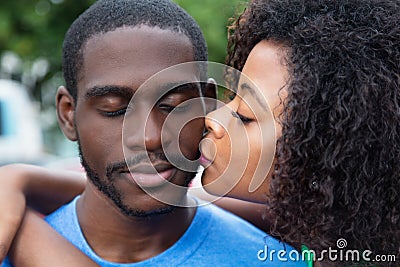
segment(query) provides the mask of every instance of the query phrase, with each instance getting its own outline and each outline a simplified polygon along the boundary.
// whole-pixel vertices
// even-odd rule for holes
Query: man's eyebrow
[[[178,82],[165,83],[161,85],[160,84],[160,88],[168,90],[169,89],[175,90],[182,91],[186,89],[198,89],[199,83],[199,82],[180,81]]]
[[[159,86],[159,89],[165,91],[166,94],[171,93],[182,93],[188,90],[194,90],[198,91],[200,88],[200,82],[178,81],[180,82],[163,83],[163,84]]]
[[[94,97],[99,97],[112,94],[126,98],[131,98],[132,96],[132,89],[128,87],[111,85],[107,85],[105,86],[95,86],[91,88],[86,92],[85,97],[87,99]]]
[[[265,111],[269,112],[269,108],[266,104],[264,100],[263,102],[261,99],[254,89],[250,85],[246,83],[242,83],[240,86],[242,90],[246,90],[250,92],[250,93],[257,101],[260,105]]]

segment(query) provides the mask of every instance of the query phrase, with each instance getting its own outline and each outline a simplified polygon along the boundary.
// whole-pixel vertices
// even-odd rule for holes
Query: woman
[[[279,223],[274,227],[283,240],[300,247],[302,243],[319,252],[329,247],[337,248],[336,242],[342,238],[346,240],[348,249],[364,250],[369,249],[375,254],[395,254],[400,257],[400,181],[399,177],[400,143],[400,28],[398,23],[400,16],[400,1],[282,1],[253,1],[236,22],[229,44],[228,64],[240,70],[254,82],[273,108],[278,136],[274,166],[265,181],[270,185],[266,199],[268,212]],[[227,123],[226,130],[212,118],[227,116],[231,114],[220,115],[227,109],[221,109],[210,114],[206,124],[210,132],[207,137],[214,141],[216,148],[215,159],[205,172],[203,182],[207,184],[219,176],[229,160],[230,147],[225,144],[228,134],[234,139],[234,122]],[[263,120],[268,120],[268,114],[249,110],[245,97],[237,98],[227,105],[233,110],[230,121],[240,120],[247,131],[251,143],[257,143],[257,125],[263,125]],[[248,168],[240,183],[229,193],[235,197],[258,199],[247,192],[252,170]],[[238,89],[240,94],[243,83],[240,78]],[[216,195],[218,189],[210,188],[210,192]],[[256,154],[260,146],[255,145],[253,150]],[[207,146],[202,152],[207,157]],[[233,151],[231,160],[235,160]]]
[[[201,145],[205,169],[203,180],[206,190],[217,195],[225,194],[237,198],[266,203],[268,217],[273,219],[273,232],[285,241],[296,246],[306,245],[319,254],[330,247],[338,249],[337,241],[344,237],[347,243],[346,248],[359,251],[370,250],[376,255],[394,254],[400,259],[400,181],[399,177],[400,147],[400,27],[400,1],[357,0],[319,1],[253,0],[233,26],[229,42],[228,64],[242,71],[245,75],[239,77],[227,75],[231,82],[238,85],[238,95],[227,106],[210,114],[205,122],[209,131],[206,139],[215,143],[215,150],[209,141]],[[264,178],[261,187],[252,188],[253,176],[259,163],[259,157],[269,146],[269,140],[277,135],[276,151],[272,168]],[[249,138],[248,161],[243,165],[243,159],[234,153],[241,153],[229,139],[240,140],[237,129],[244,129]],[[229,183],[224,175],[226,167],[235,165],[243,169],[242,179],[236,184]],[[269,112],[262,112],[265,102],[272,108],[277,132],[267,137],[262,129],[269,128],[274,124]],[[343,262],[332,262],[343,267]],[[384,262],[384,266],[397,263]]]

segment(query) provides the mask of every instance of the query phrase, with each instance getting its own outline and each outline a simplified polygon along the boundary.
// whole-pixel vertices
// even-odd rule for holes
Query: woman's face
[[[209,132],[200,145],[202,156],[200,161],[205,168],[202,179],[203,186],[209,193],[220,196],[227,196],[257,202],[265,202],[268,189],[271,168],[275,153],[276,137],[280,135],[280,127],[273,118],[277,117],[282,109],[281,100],[285,93],[285,86],[288,80],[288,72],[283,63],[283,47],[267,41],[261,41],[253,49],[249,55],[243,69],[238,86],[237,95],[230,103],[209,114],[206,119],[206,126]]]

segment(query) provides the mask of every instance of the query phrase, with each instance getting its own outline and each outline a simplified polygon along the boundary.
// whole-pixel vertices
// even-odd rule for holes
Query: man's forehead
[[[129,27],[119,28],[113,31],[91,38],[86,45],[83,57],[83,63],[80,78],[78,82],[78,88],[91,88],[96,86],[113,85],[135,88],[139,88],[147,80],[155,74],[161,73],[165,70],[175,65],[193,61],[194,59],[194,52],[193,47],[189,39],[185,35],[162,29],[146,26],[139,27]],[[187,68],[182,71],[169,71],[166,75],[161,74],[158,79],[164,83],[173,81],[192,80],[198,80],[199,72],[196,68]],[[188,78],[181,78],[188,75],[191,76]]]
[[[91,36],[83,45],[81,50],[84,58],[87,51],[88,50],[94,49],[102,46],[124,44],[118,41],[126,41],[128,37],[130,41],[139,42],[148,40],[149,41],[162,41],[165,47],[171,45],[169,40],[177,41],[189,46],[194,50],[193,45],[189,37],[183,33],[177,31],[173,29],[167,28],[163,29],[157,26],[151,26],[144,24],[141,24],[133,26],[123,26],[104,32],[97,33]],[[194,51],[193,52],[193,61],[194,59]],[[171,49],[174,47],[170,47]]]

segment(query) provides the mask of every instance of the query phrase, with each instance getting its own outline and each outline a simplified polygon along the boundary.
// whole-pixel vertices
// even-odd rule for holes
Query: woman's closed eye
[[[231,111],[231,115],[235,118],[239,120],[240,122],[244,124],[248,124],[252,122],[253,121],[255,120],[250,118],[249,118],[237,112],[233,111]]]

